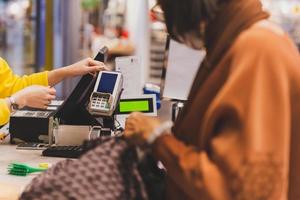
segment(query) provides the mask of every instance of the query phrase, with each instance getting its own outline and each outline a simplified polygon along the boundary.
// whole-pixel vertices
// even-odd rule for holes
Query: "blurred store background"
[[[0,56],[7,60],[14,71],[20,75],[54,68],[70,64],[88,56],[93,57],[104,44],[110,48],[110,58],[111,62],[115,57],[121,56],[136,55],[140,57],[141,61],[141,66],[144,76],[143,78],[144,82],[151,82],[156,84],[160,84],[164,62],[166,41],[167,37],[164,24],[157,19],[157,15],[153,15],[150,10],[155,4],[156,0],[0,0]],[[266,9],[270,11],[272,15],[272,20],[281,25],[292,37],[300,48],[300,0],[262,0]],[[72,89],[76,85],[76,80],[68,80],[57,87],[59,97],[63,98],[67,96]],[[113,67],[113,61],[109,64]]]

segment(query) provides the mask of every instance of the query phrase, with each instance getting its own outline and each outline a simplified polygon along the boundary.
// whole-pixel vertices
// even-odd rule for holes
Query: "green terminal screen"
[[[144,112],[149,111],[149,101],[145,100],[143,101],[126,101],[128,102],[124,101],[123,103],[121,100],[119,107],[120,105],[119,111],[121,112],[119,113],[136,112]]]

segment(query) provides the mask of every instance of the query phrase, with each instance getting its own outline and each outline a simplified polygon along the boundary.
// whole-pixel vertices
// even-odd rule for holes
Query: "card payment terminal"
[[[88,108],[89,112],[93,115],[98,116],[112,116],[117,106],[123,87],[123,77],[121,73],[119,72],[101,71],[103,72],[99,72],[97,80],[93,91],[90,98],[90,102]]]

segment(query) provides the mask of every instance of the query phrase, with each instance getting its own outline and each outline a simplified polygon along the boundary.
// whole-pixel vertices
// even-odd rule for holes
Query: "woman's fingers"
[[[102,70],[109,70],[109,68],[102,62],[95,60],[94,60],[90,58],[89,60],[88,58],[88,67],[97,67]]]
[[[35,105],[38,107],[42,109],[47,109],[49,105],[50,103],[51,105],[52,100],[55,100],[56,98],[56,96],[51,94],[49,94],[45,95],[45,96],[38,105]]]
[[[52,95],[56,95],[56,89],[52,87],[48,87],[47,93],[48,93]]]
[[[54,95],[49,94],[45,96],[47,97],[45,99],[50,101],[50,102],[55,99],[56,99],[56,96]]]
[[[88,66],[100,66],[104,67],[105,66],[104,63],[90,58],[88,60]]]
[[[88,66],[98,66],[104,69],[106,69],[107,68],[103,62],[98,61],[91,58],[89,58],[88,61]]]
[[[133,132],[129,130],[125,130],[124,132],[124,136],[127,138],[130,138],[133,134]]]
[[[104,69],[104,67],[100,66],[91,66],[86,68],[87,72],[88,73],[93,74],[97,72],[105,70]]]

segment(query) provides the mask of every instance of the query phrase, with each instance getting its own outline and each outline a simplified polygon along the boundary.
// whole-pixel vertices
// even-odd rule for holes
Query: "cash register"
[[[71,94],[60,108],[55,117],[58,118],[61,125],[84,125],[88,126],[101,127],[101,131],[112,133],[116,129],[115,124],[114,112],[118,104],[123,88],[123,77],[121,73],[112,71],[103,71],[94,76],[89,74],[82,77],[81,79]],[[43,151],[43,156],[68,157],[74,158],[79,156],[82,150],[80,146],[58,146],[52,145]],[[107,48],[102,48],[94,59],[105,63],[107,58],[108,50]]]
[[[77,125],[94,126],[101,125],[101,121],[100,121],[88,112],[87,108],[90,96],[93,91],[97,76],[89,74],[82,76],[76,87],[65,101],[52,102],[50,106],[51,110],[40,110],[28,108],[16,111],[11,115],[10,120],[9,133],[10,131],[10,143],[47,143],[52,144],[52,136],[54,125],[56,122],[55,118],[60,120],[60,124],[67,125]],[[106,63],[108,55],[108,48],[103,46],[95,58],[95,60]]]
[[[111,136],[109,135],[116,130],[115,123],[114,112],[118,104],[121,94],[123,85],[123,81],[122,74],[118,72],[103,71],[98,74],[93,91],[90,96],[88,105],[85,109],[95,118],[103,118],[103,123],[99,126],[101,127],[100,131],[104,131],[101,129],[104,129],[106,134],[111,133],[107,135]],[[80,156],[82,151],[82,146],[52,146],[43,151],[43,156],[67,157],[72,158],[76,158]]]
[[[123,77],[121,73],[116,71],[102,71],[97,74],[97,76],[86,75],[81,79],[70,96],[61,107],[56,116],[60,119],[60,124],[69,125],[87,125],[93,127],[90,132],[91,135],[106,136],[114,136],[115,133],[124,126],[125,118],[132,112],[143,112],[149,115],[157,116],[156,99],[155,95],[143,95],[132,97],[121,97],[123,89]],[[82,146],[54,146],[52,145],[43,151],[43,156],[49,156],[75,158],[80,156],[82,152]],[[106,58],[103,55],[107,53],[107,51],[100,51],[98,57]]]

